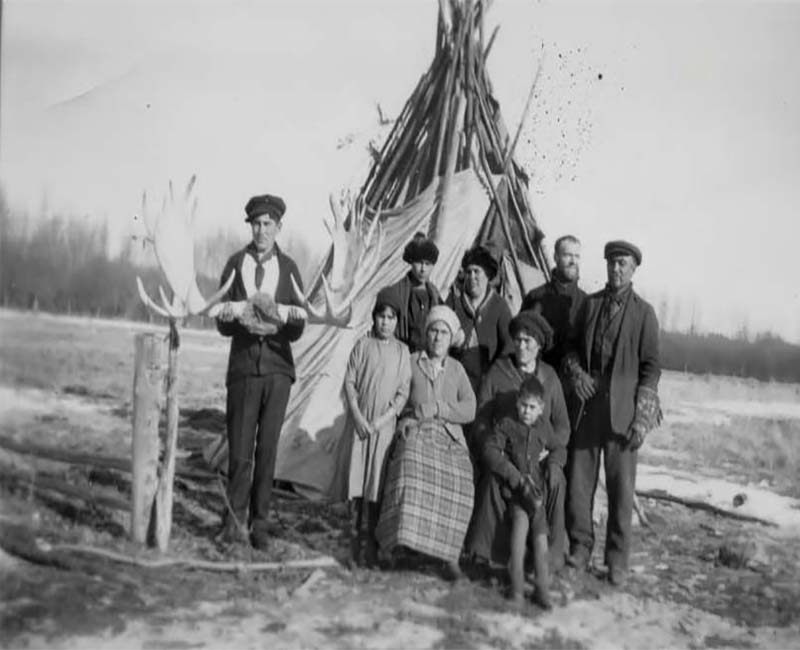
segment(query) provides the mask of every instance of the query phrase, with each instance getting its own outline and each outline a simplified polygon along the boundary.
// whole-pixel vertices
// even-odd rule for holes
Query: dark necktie
[[[257,259],[256,263],[255,280],[256,289],[260,290],[264,277],[265,272],[264,265],[264,260],[258,261]]]

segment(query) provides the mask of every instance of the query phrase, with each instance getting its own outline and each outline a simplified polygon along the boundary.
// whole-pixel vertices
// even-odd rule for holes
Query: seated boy
[[[529,530],[533,533],[533,545],[535,580],[534,602],[546,609],[552,608],[549,592],[547,527],[542,498],[542,478],[538,460],[544,449],[550,424],[542,417],[544,406],[544,388],[536,377],[528,377],[522,383],[517,393],[516,414],[504,416],[495,423],[493,431],[484,444],[483,459],[486,469],[496,474],[502,482],[502,494],[507,503],[511,522],[511,550],[509,568],[511,587],[511,597],[517,604],[523,601],[524,576],[524,562]]]

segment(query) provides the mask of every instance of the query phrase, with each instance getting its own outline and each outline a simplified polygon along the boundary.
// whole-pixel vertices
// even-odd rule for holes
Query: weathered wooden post
[[[178,432],[179,407],[177,387],[178,379],[178,357],[180,338],[178,327],[175,319],[170,320],[168,363],[166,390],[167,418],[164,457],[161,465],[158,488],[155,498],[155,534],[156,544],[159,550],[163,551],[167,549],[171,530],[172,518],[173,490]]]
[[[135,368],[133,388],[132,477],[131,535],[134,541],[144,544],[148,542],[149,532],[152,532],[151,524],[158,481],[159,439],[159,423],[162,399],[163,374],[162,359],[162,345],[159,337],[153,333],[140,333],[135,336]]]

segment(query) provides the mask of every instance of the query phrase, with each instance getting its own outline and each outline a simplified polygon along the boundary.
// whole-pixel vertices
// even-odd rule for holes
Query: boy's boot
[[[549,588],[550,579],[549,574],[549,559],[547,538],[547,534],[537,534],[534,538],[534,558],[535,576],[533,601],[542,608],[547,610],[552,609],[552,602],[550,597]]]

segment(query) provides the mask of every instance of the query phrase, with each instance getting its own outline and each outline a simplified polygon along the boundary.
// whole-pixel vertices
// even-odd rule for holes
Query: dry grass
[[[773,488],[784,494],[800,497],[800,399],[800,385],[724,377],[696,376],[665,372],[661,391],[665,414],[665,424],[650,437],[642,455],[643,459],[650,462],[663,462],[713,475],[721,475],[749,482],[767,481]]]

